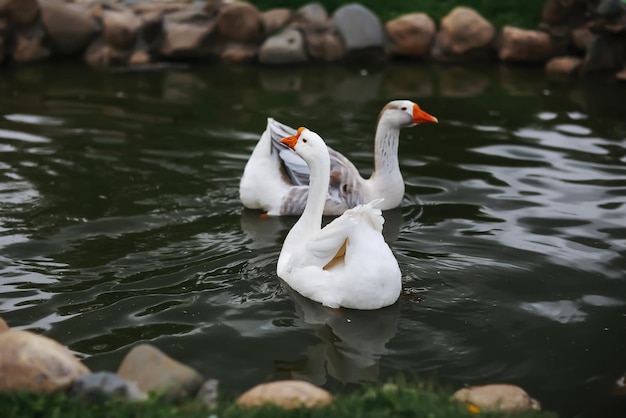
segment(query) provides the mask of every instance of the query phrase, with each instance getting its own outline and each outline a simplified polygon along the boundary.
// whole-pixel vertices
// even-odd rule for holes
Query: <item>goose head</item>
[[[300,127],[297,131],[296,135],[286,137],[280,140],[280,142],[290,147],[308,163],[310,163],[324,156],[328,159],[328,150],[326,145],[322,138],[316,133],[304,127]]]
[[[410,127],[419,124],[432,122],[437,123],[438,119],[424,111],[414,102],[407,100],[396,100],[388,103],[381,111],[379,115],[379,123],[383,120],[400,128],[405,127]]]

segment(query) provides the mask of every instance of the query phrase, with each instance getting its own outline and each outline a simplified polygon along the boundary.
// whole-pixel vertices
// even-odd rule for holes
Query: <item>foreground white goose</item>
[[[396,259],[382,236],[383,217],[380,210],[374,207],[380,200],[357,206],[346,211],[323,228],[321,224],[330,173],[330,159],[328,150],[323,140],[315,133],[305,128],[299,128],[297,134],[281,140],[303,158],[310,169],[310,187],[304,211],[285,239],[277,264],[277,274],[293,289],[304,296],[332,308],[342,307],[365,310],[378,309],[395,303],[401,293],[401,273]]]
[[[404,181],[399,168],[398,155],[399,132],[401,128],[429,122],[437,122],[437,118],[421,110],[417,104],[407,100],[397,100],[389,103],[380,112],[375,136],[374,157],[374,169],[369,179],[364,179],[353,164],[345,156],[334,150],[329,148],[331,171],[324,210],[325,215],[339,215],[347,209],[376,199],[383,198],[380,209],[385,210],[399,206],[404,194]],[[267,126],[246,165],[240,184],[240,198],[244,206],[251,209],[261,209],[269,215],[300,215],[304,209],[308,191],[309,169],[303,160],[294,152],[280,143],[281,138],[295,134],[295,129],[268,118]]]

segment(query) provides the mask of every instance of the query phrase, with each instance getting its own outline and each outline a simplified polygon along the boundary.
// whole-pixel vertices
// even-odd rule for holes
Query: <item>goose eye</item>
[[[304,138],[301,140],[305,143],[307,143],[307,139],[305,138]]]
[[[402,111],[406,111],[407,109],[406,105],[405,107],[404,105],[401,109]]]

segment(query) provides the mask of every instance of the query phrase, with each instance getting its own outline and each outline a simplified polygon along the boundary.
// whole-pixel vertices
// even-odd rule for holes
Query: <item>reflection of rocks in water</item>
[[[361,76],[355,76],[353,75],[336,84],[330,94],[332,98],[339,102],[351,102],[362,103],[377,100],[379,96],[379,90],[382,79],[381,73],[369,74],[365,71],[364,71]]]
[[[244,209],[242,213],[240,223],[242,230],[251,241],[247,246],[252,249],[258,249],[283,245],[282,241],[286,235],[288,230],[298,218],[292,217],[262,216],[262,212],[254,210]]]
[[[260,80],[261,86],[264,91],[275,92],[291,92],[300,91],[302,87],[302,75],[300,72],[292,71],[285,71],[280,69],[276,69],[271,71],[260,69]]]
[[[374,381],[378,378],[380,357],[386,352],[385,346],[397,332],[397,324],[400,312],[398,303],[386,308],[372,311],[364,311],[345,309],[331,309],[302,296],[284,284],[285,288],[294,299],[298,325],[304,328],[313,329],[322,342],[308,347],[306,360],[290,364],[292,377],[311,381],[319,385],[325,383],[328,374],[343,383],[352,382]]]
[[[545,85],[545,74],[540,68],[534,73],[537,77],[533,77],[530,71],[520,71],[516,68],[502,65],[498,67],[499,69],[499,77],[501,86],[506,92],[512,96],[539,96]]]
[[[483,73],[473,69],[458,67],[445,67],[438,70],[440,91],[441,95],[445,97],[473,97],[483,93],[490,83],[490,78]]]
[[[433,96],[433,77],[434,75],[432,67],[418,64],[413,65],[399,65],[391,66],[385,71],[383,85],[384,94],[388,97],[414,99]]]
[[[174,103],[182,103],[191,102],[196,99],[196,96],[199,91],[207,90],[207,84],[197,75],[198,73],[175,71],[168,72],[163,82],[163,98]]]

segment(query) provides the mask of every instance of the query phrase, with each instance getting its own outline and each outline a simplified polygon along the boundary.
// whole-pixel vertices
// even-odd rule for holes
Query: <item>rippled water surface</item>
[[[149,342],[211,377],[220,379],[223,390],[238,392],[260,382],[285,377],[302,378],[338,391],[363,381],[381,381],[406,373],[432,378],[456,388],[466,384],[509,382],[521,385],[548,408],[573,416],[611,404],[626,372],[626,86],[600,81],[548,80],[540,70],[501,67],[481,69],[400,65],[375,68],[268,69],[201,67],[192,70],[139,73],[111,73],[61,66],[2,70],[0,82],[0,314],[13,328],[34,330],[68,345],[94,370],[114,370],[133,344]],[[305,125],[319,132],[328,143],[351,158],[364,174],[371,173],[373,132],[379,108],[393,98],[412,98],[441,121],[401,132],[401,164],[407,186],[403,207],[386,213],[385,236],[397,256],[403,273],[404,291],[397,305],[375,312],[329,310],[289,292],[274,273],[281,242],[296,218],[262,219],[258,213],[241,209],[237,181],[269,115],[294,126]]]

